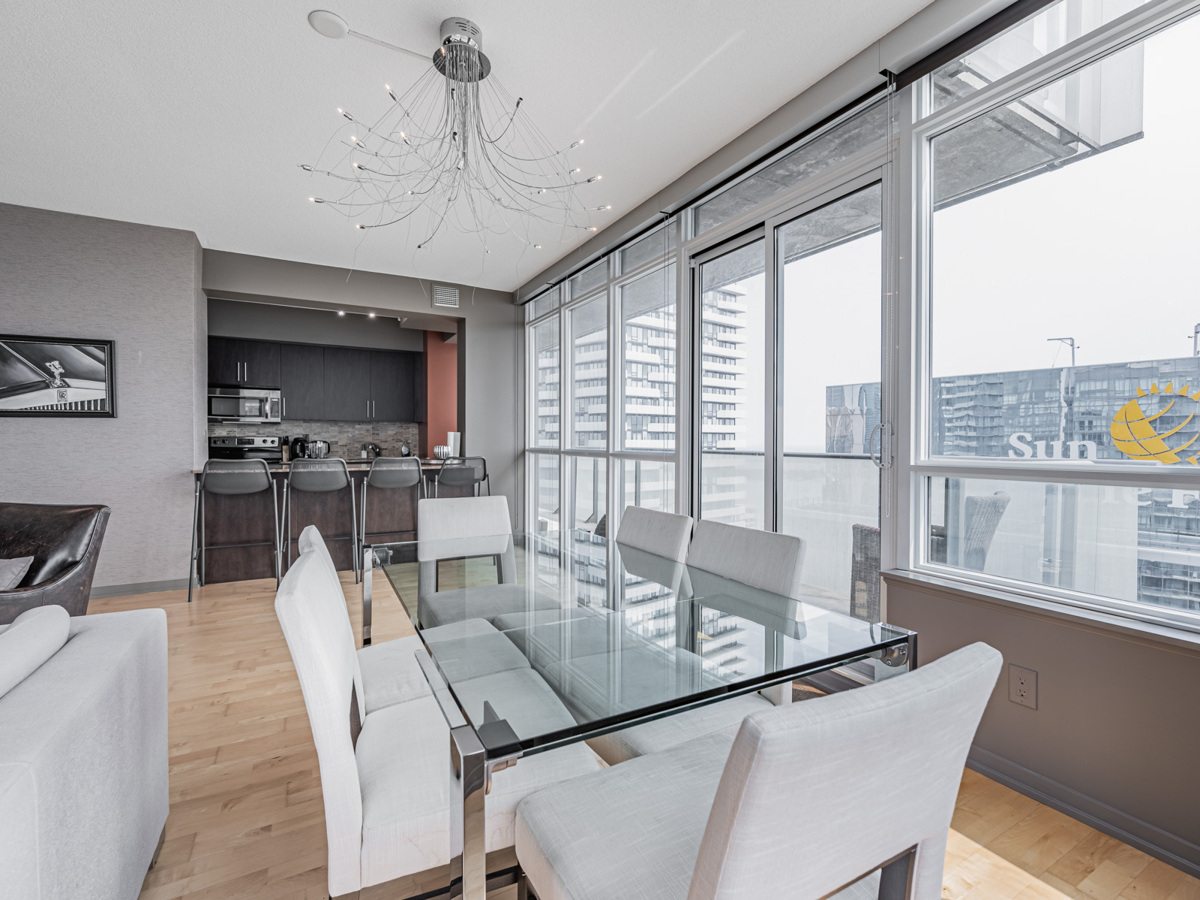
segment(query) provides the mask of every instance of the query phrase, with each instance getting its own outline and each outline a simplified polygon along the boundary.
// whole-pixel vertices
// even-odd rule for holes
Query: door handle
[[[891,428],[889,423],[879,422],[872,430],[869,438],[868,455],[875,466],[880,469],[890,469],[892,464],[890,441]],[[875,448],[875,438],[877,433],[880,437],[879,453],[876,457]]]

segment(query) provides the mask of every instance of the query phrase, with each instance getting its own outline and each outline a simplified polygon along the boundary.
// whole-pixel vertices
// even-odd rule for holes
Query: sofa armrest
[[[30,896],[39,900],[137,897],[168,814],[167,673],[166,614],[159,608],[72,618],[69,639],[60,651],[0,700],[0,767],[14,767],[28,773],[33,786],[33,831],[39,889]],[[0,841],[0,872],[16,866],[21,843],[6,846]]]
[[[82,616],[86,614],[96,567],[110,513],[106,506],[98,513],[85,554],[77,563],[48,581],[15,590],[0,592],[0,624],[9,623],[26,610],[45,605],[59,605],[65,607],[71,616]]]

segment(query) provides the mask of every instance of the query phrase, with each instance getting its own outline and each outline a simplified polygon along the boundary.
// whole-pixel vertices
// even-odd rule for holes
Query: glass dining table
[[[837,595],[811,585],[792,598],[773,594],[579,530],[379,544],[364,548],[363,639],[370,644],[373,578],[385,575],[424,644],[416,656],[450,728],[451,802],[451,896],[484,900],[488,886],[485,846],[485,803],[492,774],[526,757],[837,668],[863,683],[889,678],[916,666],[916,634],[898,627],[856,619],[839,610]]]

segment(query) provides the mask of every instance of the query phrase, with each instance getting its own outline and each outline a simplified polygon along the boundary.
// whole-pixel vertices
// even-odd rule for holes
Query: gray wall
[[[523,479],[520,381],[523,369],[523,310],[513,305],[511,294],[460,285],[460,367],[464,413],[460,418],[465,453],[487,457],[492,490],[508,496],[515,526],[521,527]],[[203,286],[207,296],[263,302],[317,304],[349,310],[387,312],[425,316],[437,312],[432,306],[429,283],[410,278],[357,271],[347,280],[347,270],[208,250],[204,252]]]
[[[186,584],[192,508],[191,469],[205,456],[204,386],[206,309],[200,289],[201,251],[193,233],[0,204],[0,332],[115,340],[116,419],[0,418],[0,497],[8,501],[42,503],[104,503],[113,509],[96,574],[97,593],[121,592],[119,586],[171,581]]]
[[[971,757],[973,766],[1200,877],[1200,714],[1200,638],[1194,644],[1176,634],[1139,633],[1106,616],[1094,624],[1056,611],[969,595],[946,584],[887,576],[887,620],[919,632],[919,655],[923,664],[974,641],[985,641],[1003,652],[1007,664],[981,723]],[[1008,663],[1038,671],[1038,707],[1035,711],[1008,701]]]
[[[208,334],[221,336],[287,342],[342,346],[360,348],[391,349],[422,352],[424,331],[401,327],[395,315],[378,315],[373,319],[361,314],[350,314],[339,317],[334,311],[306,309],[270,304],[219,299],[214,297],[208,300]],[[452,319],[447,325],[447,331],[454,331],[455,324]]]

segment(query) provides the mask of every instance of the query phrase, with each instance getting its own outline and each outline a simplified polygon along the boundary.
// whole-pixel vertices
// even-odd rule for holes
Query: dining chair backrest
[[[627,575],[662,585],[677,595],[679,599],[683,599],[682,593],[691,593],[687,590],[685,567],[682,562],[644,550],[635,546],[626,545],[617,540],[616,546],[620,555],[622,567]]]
[[[693,527],[692,517],[627,505],[623,513],[616,538],[619,543],[640,549],[664,558],[680,562],[686,558]]]
[[[419,461],[411,457],[378,457],[373,461],[366,477],[366,484],[372,488],[395,489],[419,485],[422,479],[422,469]]]
[[[301,533],[297,543],[301,557],[311,555],[320,560],[320,565],[314,567],[313,577],[322,576],[326,582],[326,589],[316,593],[318,597],[331,605],[331,617],[336,618],[344,625],[345,638],[353,648],[357,648],[350,618],[340,580],[336,567],[321,534],[315,525],[307,525]],[[366,709],[360,662],[356,652],[354,658],[354,670],[355,692],[359,709],[360,722],[365,716]]]
[[[443,463],[438,473],[438,482],[441,484],[459,486],[474,486],[484,481],[487,477],[486,459],[482,457],[449,457]]]
[[[312,492],[324,492],[344,489],[352,484],[345,460],[338,458],[326,458],[324,459],[296,459],[290,464],[288,482],[291,489]]]
[[[866,687],[751,715],[743,721],[724,769],[701,844],[687,900],[748,900],[765,897],[824,898],[914,847],[912,898],[936,900],[942,896],[942,875],[948,831],[966,756],[1001,667],[1001,654],[978,642],[912,672]]]
[[[799,599],[806,542],[798,537],[735,526],[703,519],[696,522],[687,557],[688,567],[698,569],[769,592]]]
[[[362,799],[350,722],[355,675],[355,651],[353,641],[347,643],[341,621],[335,616],[327,580],[322,570],[324,562],[316,552],[305,553],[288,569],[275,599],[275,609],[297,671],[318,757],[328,845],[329,886],[332,896],[354,893],[361,886]]]
[[[204,465],[200,479],[201,489],[207,493],[226,495],[239,495],[257,493],[272,488],[272,480],[268,465],[265,460],[257,459],[235,460],[219,460],[209,459]]]
[[[503,494],[485,497],[443,498],[429,498],[418,500],[417,534],[420,541],[434,541],[474,537],[513,534],[507,499]]]
[[[418,501],[418,597],[437,592],[438,582],[438,559],[448,557],[436,554],[436,542],[454,541],[461,557],[494,556],[498,564],[496,576],[499,584],[513,583],[516,579],[516,566],[507,498],[503,495],[481,497],[445,498],[422,499]],[[435,549],[432,553],[428,549],[432,544]]]

